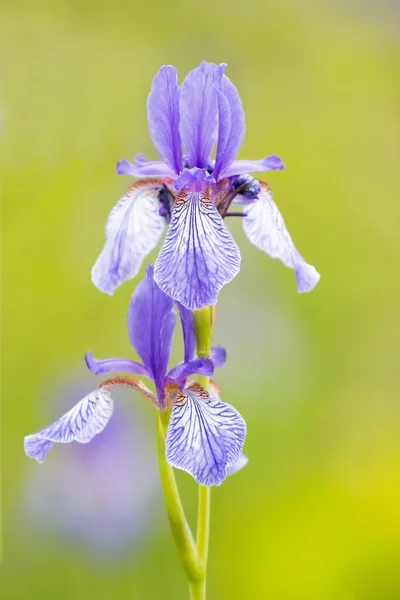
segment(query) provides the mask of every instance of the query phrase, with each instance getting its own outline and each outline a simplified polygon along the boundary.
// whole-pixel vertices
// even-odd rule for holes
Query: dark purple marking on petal
[[[168,234],[155,264],[154,274],[155,280],[163,291],[188,309],[197,310],[216,303],[218,294],[222,287],[236,276],[240,269],[240,251],[210,198],[210,192],[187,192],[184,188],[176,199]]]
[[[153,266],[149,264],[144,278],[134,291],[128,310],[128,329],[130,340],[143,362],[156,386],[161,406],[164,400],[164,380],[167,370],[170,355],[173,332],[176,324],[176,316],[172,299],[161,290],[154,280],[153,275],[154,270]]]
[[[274,258],[280,260],[287,267],[294,269],[296,277],[298,292],[302,293],[311,291],[319,281],[320,275],[313,266],[306,263],[296,248],[286,226],[283,218],[273,200],[272,192],[268,184],[261,182],[262,190],[257,200],[246,208],[247,215],[243,220],[244,230],[251,243]]]
[[[198,384],[192,384],[189,388],[179,394],[172,410],[166,440],[166,459],[172,466],[186,471],[192,475],[199,484],[207,486],[220,485],[227,477],[229,467],[238,461],[243,447],[246,435],[246,424],[242,417],[232,406],[212,397]]]
[[[93,392],[85,397],[70,410],[59,419],[38,433],[26,436],[24,440],[24,449],[26,454],[30,457],[35,459],[40,463],[42,463],[51,447],[56,443],[69,443],[74,441],[82,443],[87,443],[105,428],[113,412],[113,401],[107,389],[101,389]]]
[[[240,194],[241,201],[240,202],[233,200],[234,203],[238,203],[243,205],[247,204],[253,200],[257,198],[261,191],[261,187],[260,183],[257,179],[247,174],[234,177],[232,183],[236,194]]]
[[[150,133],[154,144],[160,155],[173,172],[177,174],[182,170],[182,150],[179,129],[179,107],[180,89],[177,82],[177,68],[167,65],[160,68],[153,80],[152,84],[152,88],[148,98],[147,106],[148,110],[148,121]]]

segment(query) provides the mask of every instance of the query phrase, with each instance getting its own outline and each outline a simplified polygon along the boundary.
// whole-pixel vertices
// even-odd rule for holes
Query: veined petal
[[[165,219],[159,214],[160,206],[158,194],[164,183],[162,179],[140,181],[132,185],[122,197],[110,213],[105,229],[106,243],[92,270],[92,280],[98,289],[111,295],[119,285],[131,278],[135,277],[139,271],[142,261],[157,244],[164,229]]]
[[[227,177],[254,172],[261,172],[273,170],[281,170],[285,168],[285,166],[279,157],[272,155],[258,161],[244,160],[235,160],[221,175],[221,177]]]
[[[174,173],[179,173],[182,167],[182,152],[180,135],[179,130],[179,105],[180,89],[177,82],[177,68],[167,65],[160,68],[153,80],[152,84],[152,88],[148,98],[147,109],[148,107],[148,121],[150,133],[154,144],[160,155],[168,166],[172,169]]]
[[[212,347],[210,357],[212,361],[215,368],[221,367],[225,364],[227,357],[227,353],[225,348],[220,346],[218,347]]]
[[[208,358],[200,357],[191,360],[187,362],[183,362],[169,371],[167,377],[179,383],[188,377],[192,375],[197,374],[208,376],[212,375],[214,371],[214,365],[212,360]]]
[[[285,223],[273,199],[270,187],[264,182],[260,182],[262,188],[259,197],[250,206],[246,207],[247,216],[243,218],[243,224],[244,230],[249,239],[254,245],[274,258],[281,260],[285,266],[294,269],[296,277],[298,292],[309,292],[315,287],[321,277],[314,267],[306,262],[297,250],[289,233],[286,228]]]
[[[227,471],[228,476],[232,475],[236,473],[247,465],[249,459],[248,458],[244,453],[241,453],[238,460],[234,463],[229,465],[228,464]]]
[[[182,329],[184,342],[184,362],[186,363],[194,357],[196,343],[194,329],[194,323],[193,312],[182,305],[178,302],[176,302],[179,312],[181,320]]]
[[[216,303],[218,294],[221,288],[235,277],[239,271],[241,258],[239,249],[210,198],[211,192],[209,188],[203,192],[182,190],[176,200],[167,236],[155,264],[154,276],[157,283],[163,291],[188,309],[197,310]]]
[[[219,116],[219,125],[218,144],[214,174],[216,180],[225,177],[225,173],[235,158],[244,138],[245,130],[245,117],[238,91],[231,81],[224,74],[221,83],[221,89],[218,94]]]
[[[242,452],[241,452],[237,461],[228,465],[227,468],[227,475],[230,476],[236,473],[247,465],[249,458]],[[210,394],[213,399],[217,401],[221,401],[220,396],[220,390],[217,385],[215,381],[210,381]],[[217,366],[215,363],[215,361],[213,366]],[[219,349],[224,350],[223,347]]]
[[[59,419],[38,433],[26,436],[24,442],[25,453],[30,457],[35,459],[40,463],[42,463],[51,447],[56,443],[69,443],[74,441],[82,443],[88,443],[92,438],[103,430],[107,424],[113,412],[113,401],[107,389],[101,389],[93,392],[84,398],[69,411]]]
[[[94,375],[101,375],[119,372],[128,372],[148,377],[150,377],[148,370],[140,363],[131,360],[119,358],[111,358],[99,360],[94,357],[92,352],[85,353],[85,361],[88,368]]]
[[[148,161],[141,156],[139,160],[136,156],[134,164],[126,159],[122,159],[117,162],[116,169],[117,173],[121,175],[128,175],[139,178],[148,177],[174,177],[175,175],[174,171],[164,162],[160,161]]]
[[[211,152],[217,137],[217,122],[218,118],[217,95],[217,90],[220,86],[221,77],[226,65],[217,65],[212,63],[202,62],[200,66],[190,72],[182,83],[179,106],[180,114],[180,131],[190,167],[207,168]]]
[[[183,392],[179,393],[171,413],[166,442],[166,459],[172,466],[186,471],[192,475],[199,484],[208,486],[219,485],[227,478],[229,465],[235,464],[239,459],[246,436],[246,425],[240,414],[230,405],[210,397],[208,393],[198,384],[194,383]]]
[[[138,353],[156,386],[160,402],[163,403],[164,387],[164,380],[170,356],[172,337],[176,322],[173,300],[160,289],[154,280],[153,274],[155,269],[149,264],[144,278],[136,288],[132,296],[128,311],[128,330],[131,343]]]

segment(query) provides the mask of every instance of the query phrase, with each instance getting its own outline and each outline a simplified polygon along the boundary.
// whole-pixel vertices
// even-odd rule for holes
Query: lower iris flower
[[[225,362],[225,350],[215,347],[210,358],[199,358],[194,356],[193,316],[185,307],[178,305],[183,327],[185,347],[185,360],[168,371],[173,333],[176,325],[176,314],[173,300],[160,289],[154,279],[154,268],[149,266],[144,279],[137,287],[132,297],[128,311],[128,332],[130,339],[142,362],[119,358],[95,359],[90,351],[85,357],[88,368],[96,375],[114,374],[100,384],[99,388],[89,394],[59,419],[41,431],[26,437],[24,444],[26,454],[41,463],[54,443],[89,442],[104,429],[112,416],[113,402],[110,391],[113,387],[126,386],[139,390],[159,411],[171,411],[166,440],[166,458],[171,465],[189,472],[199,484],[208,486],[221,484],[227,476],[245,465],[246,459],[242,453],[246,432],[246,425],[240,414],[230,405],[220,401],[217,387],[213,383],[209,393],[199,383],[188,380],[190,376],[198,374],[210,377],[215,368]],[[155,393],[139,378],[130,374],[139,375],[154,382]],[[121,372],[130,373],[123,376],[114,375]]]
[[[187,75],[180,87],[177,82],[177,70],[171,66],[163,66],[155,76],[148,100],[148,120],[151,137],[163,161],[148,161],[139,154],[133,163],[123,159],[117,165],[117,173],[143,178],[131,186],[112,211],[107,222],[105,246],[92,270],[92,280],[101,291],[112,294],[119,285],[137,274],[145,256],[156,247],[167,224],[170,228],[155,264],[154,279],[164,292],[192,311],[214,304],[222,287],[239,273],[241,258],[240,251],[224,223],[224,218],[231,215],[229,208],[232,202],[246,206],[242,216],[245,233],[253,244],[295,271],[298,292],[308,292],[314,288],[320,277],[315,268],[306,262],[295,247],[267,184],[252,178],[248,173],[284,169],[282,161],[274,154],[260,160],[235,160],[245,135],[245,116],[237,89],[224,73],[226,64],[203,63]],[[216,145],[215,161],[210,157]]]

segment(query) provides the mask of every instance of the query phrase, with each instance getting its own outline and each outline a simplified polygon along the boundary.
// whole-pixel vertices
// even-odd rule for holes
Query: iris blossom
[[[119,285],[137,274],[144,258],[158,244],[165,227],[169,226],[165,240],[155,264],[154,277],[160,288],[175,300],[193,311],[214,304],[222,287],[236,276],[240,268],[241,257],[239,249],[222,219],[233,214],[242,216],[245,233],[253,244],[295,271],[298,292],[310,292],[320,279],[317,270],[305,261],[295,247],[267,184],[252,178],[248,173],[284,169],[282,162],[275,154],[259,160],[235,160],[245,135],[245,117],[238,91],[224,73],[226,64],[203,63],[187,75],[180,87],[177,82],[177,69],[172,66],[163,66],[155,76],[147,103],[150,135],[163,161],[149,161],[139,154],[133,163],[124,159],[117,163],[117,173],[142,178],[128,189],[111,212],[106,225],[106,244],[92,270],[92,281],[102,291],[112,295]],[[229,213],[231,202],[243,207],[243,212]],[[215,161],[211,157],[215,146]]]
[[[247,460],[241,453],[246,434],[246,425],[242,417],[232,406],[221,401],[214,385],[209,393],[199,384],[187,379],[193,374],[212,375],[215,366],[221,366],[226,358],[222,348],[213,350],[212,359],[194,357],[194,336],[189,311],[179,306],[183,326],[185,346],[185,361],[168,371],[172,340],[176,319],[173,300],[158,287],[154,280],[154,269],[149,265],[145,278],[137,287],[132,297],[128,311],[128,332],[130,340],[141,359],[141,363],[132,360],[116,358],[97,360],[90,352],[86,356],[86,365],[96,375],[114,374],[120,371],[148,378],[155,384],[155,394],[138,378],[131,375],[113,377],[103,382],[98,389],[85,397],[68,412],[55,422],[41,431],[25,438],[25,453],[39,462],[43,462],[53,443],[88,442],[105,428],[113,412],[113,401],[109,391],[115,386],[128,386],[139,390],[158,410],[171,411],[166,440],[166,458],[171,465],[190,473],[198,483],[208,486],[221,484],[227,476],[242,467]]]

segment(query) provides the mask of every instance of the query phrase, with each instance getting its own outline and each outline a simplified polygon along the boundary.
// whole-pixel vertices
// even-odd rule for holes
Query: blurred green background
[[[313,293],[298,296],[293,273],[251,246],[237,221],[228,223],[244,254],[241,274],[220,294],[215,341],[228,347],[229,361],[218,377],[224,399],[235,405],[248,421],[247,467],[214,492],[208,588],[209,599],[338,600],[399,600],[400,584],[399,230],[399,16],[397,3],[377,2],[230,1],[120,2],[48,1],[2,3],[0,17],[0,101],[3,193],[2,436],[4,557],[1,567],[1,597],[7,600],[113,598],[181,600],[188,594],[159,501],[151,519],[158,524],[147,540],[132,538],[127,553],[121,559],[99,560],[76,544],[32,525],[26,515],[26,478],[51,467],[62,476],[60,460],[71,448],[55,447],[43,467],[25,458],[22,448],[23,436],[43,427],[60,414],[59,398],[47,403],[43,400],[69,372],[88,381],[82,357],[91,348],[97,356],[131,356],[124,318],[134,283],[124,285],[113,298],[100,294],[90,282],[90,270],[102,246],[107,214],[131,180],[115,175],[115,160],[141,152],[155,158],[146,123],[146,100],[152,78],[161,64],[174,63],[182,76],[202,60],[229,63],[228,74],[240,91],[247,117],[247,136],[239,157],[258,158],[274,152],[282,157],[288,168],[267,177],[298,249],[323,275]],[[155,416],[140,396],[131,397],[152,443]],[[189,476],[178,474],[191,521],[196,511],[195,487]],[[132,465],[145,459],[139,455],[131,457]],[[162,496],[157,484],[156,501]]]

